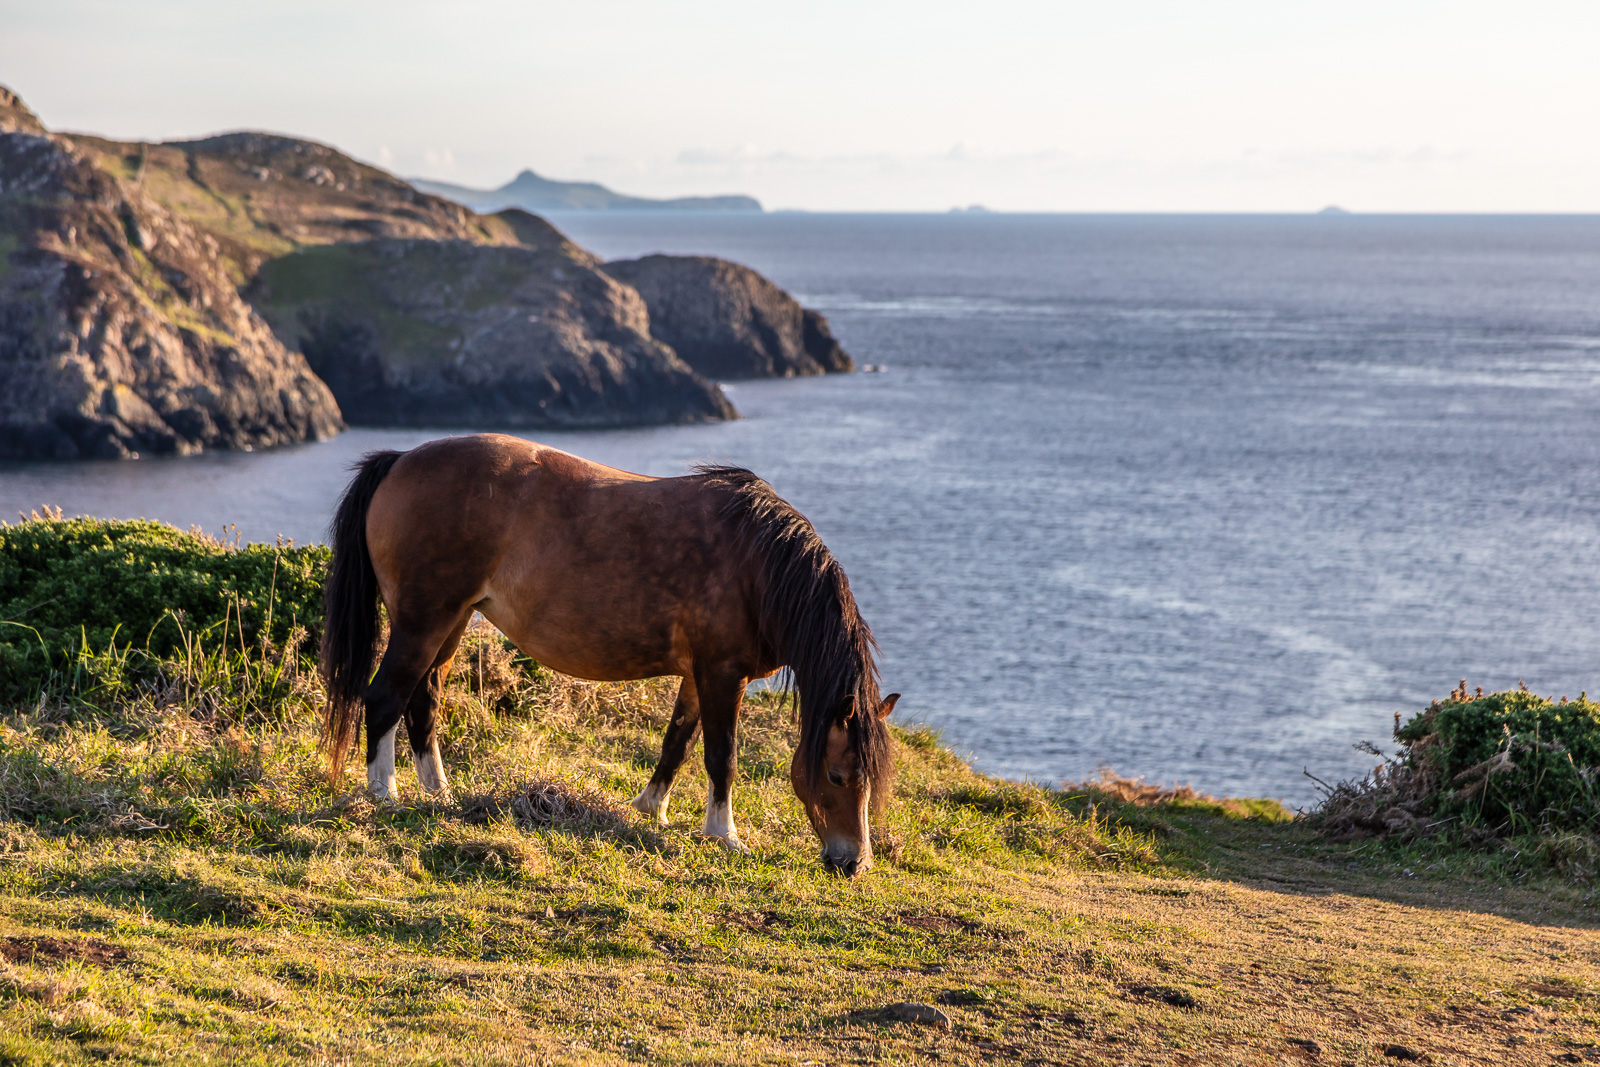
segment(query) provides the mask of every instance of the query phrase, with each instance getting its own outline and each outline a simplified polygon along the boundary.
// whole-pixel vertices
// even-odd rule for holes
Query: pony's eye
[[[828,770],[828,776],[829,782],[836,787],[842,787],[846,784],[844,777],[836,771]]]

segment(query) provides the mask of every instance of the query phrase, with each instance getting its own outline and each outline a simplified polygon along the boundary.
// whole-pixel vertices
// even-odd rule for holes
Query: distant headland
[[[743,195],[724,195],[654,199],[620,194],[596,182],[568,182],[543,177],[525,168],[510,182],[496,189],[482,190],[426,179],[414,178],[409,181],[417,189],[461,203],[480,212],[493,212],[509,208],[518,208],[532,212],[586,211],[652,211],[760,213],[764,209],[757,199]]]

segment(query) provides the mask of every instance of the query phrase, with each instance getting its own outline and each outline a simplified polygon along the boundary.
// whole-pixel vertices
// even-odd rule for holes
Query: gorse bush
[[[1600,705],[1585,698],[1554,702],[1523,689],[1468,698],[1464,685],[1449,700],[1432,704],[1395,733],[1438,783],[1437,812],[1463,816],[1486,825],[1506,823],[1516,829],[1546,827],[1595,828],[1600,817]]]
[[[1464,683],[1446,699],[1433,704],[1394,730],[1402,749],[1364,781],[1335,786],[1315,815],[1327,829],[1346,836],[1425,833],[1454,828],[1489,835],[1592,833],[1600,826],[1600,705],[1587,699],[1552,701],[1521,688],[1492,694],[1468,693]]]
[[[329,554],[326,547],[258,544],[239,547],[151,520],[121,521],[37,515],[18,524],[0,524],[0,701],[11,704],[34,699],[45,685],[85,681],[75,665],[92,662],[95,673],[140,674],[181,653],[193,656],[196,642],[215,648],[224,639],[242,654],[257,654],[268,645],[299,657],[311,657],[320,627],[323,576]]]

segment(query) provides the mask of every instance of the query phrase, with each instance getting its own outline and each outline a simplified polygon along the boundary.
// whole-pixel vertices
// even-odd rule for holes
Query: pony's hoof
[[[733,852],[746,856],[750,855],[750,849],[746,846],[735,836],[712,836],[711,839]]]
[[[630,801],[630,805],[642,814],[665,826],[669,824],[667,813],[669,794],[652,784],[647,786],[641,793]]]

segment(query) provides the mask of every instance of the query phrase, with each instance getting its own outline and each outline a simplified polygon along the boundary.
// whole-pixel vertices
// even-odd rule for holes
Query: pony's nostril
[[[862,868],[858,858],[838,858],[831,854],[824,852],[822,858],[825,866],[829,871],[841,874],[846,877],[852,877]]]

